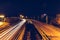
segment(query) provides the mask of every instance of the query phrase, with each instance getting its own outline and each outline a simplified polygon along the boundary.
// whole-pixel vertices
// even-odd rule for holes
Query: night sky
[[[21,14],[29,16],[33,16],[33,15],[37,16],[43,13],[45,13],[51,16],[56,15],[54,14],[60,13],[60,0],[15,0],[17,1],[13,0],[7,0],[3,1],[3,0],[2,1],[0,0],[0,13],[2,13],[6,15],[7,16],[19,16],[17,15]]]

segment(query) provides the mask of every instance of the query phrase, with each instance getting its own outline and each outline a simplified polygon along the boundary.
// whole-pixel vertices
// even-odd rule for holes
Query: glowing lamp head
[[[0,15],[0,18],[4,18],[5,16],[4,15]]]
[[[22,15],[20,15],[20,18],[24,18],[24,16]]]

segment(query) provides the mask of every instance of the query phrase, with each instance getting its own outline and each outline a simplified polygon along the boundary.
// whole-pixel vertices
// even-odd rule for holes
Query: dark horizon
[[[41,13],[45,13],[49,15],[50,16],[55,16],[55,14],[60,13],[60,1],[58,0],[28,0],[30,1],[26,0],[25,1],[23,0],[15,0],[17,1],[13,0],[15,1],[10,0],[6,1],[0,1],[0,13],[2,13],[8,16],[20,16],[18,15],[22,13],[23,15],[32,16],[37,16],[43,14]]]

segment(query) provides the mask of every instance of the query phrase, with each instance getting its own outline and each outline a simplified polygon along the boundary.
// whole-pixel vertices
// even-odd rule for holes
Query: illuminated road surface
[[[46,24],[35,20],[32,20],[32,24],[34,24],[34,26],[29,28],[28,29],[27,31],[25,24],[23,27],[23,25],[26,21],[24,18],[21,22],[14,26],[1,33],[0,34],[0,40],[26,40],[24,39],[29,40],[33,40],[31,39],[35,40],[60,40],[60,28],[55,27],[51,25]],[[39,37],[41,36],[42,36],[42,39]],[[32,39],[35,38],[37,39]],[[28,32],[28,30],[29,30],[29,31]],[[36,30],[37,30],[37,31],[36,32]],[[19,35],[18,36],[18,34],[19,34]],[[40,35],[40,36],[39,36],[39,35]]]
[[[0,40],[11,40],[12,38],[22,26],[26,21],[24,18],[22,21],[13,27],[8,29],[8,30],[5,31],[0,34]]]
[[[46,24],[35,20],[33,20],[33,24],[34,24],[36,28],[42,36],[44,40],[60,40],[60,28],[55,27],[51,25]]]
[[[8,22],[7,22],[0,22],[0,29],[2,29],[10,25],[9,24]]]

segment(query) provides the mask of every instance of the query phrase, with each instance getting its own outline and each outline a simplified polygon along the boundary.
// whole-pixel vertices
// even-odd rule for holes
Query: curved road
[[[0,40],[11,40],[12,38],[22,26],[26,21],[24,18],[22,21],[13,27],[5,31],[0,34]]]
[[[31,23],[26,23],[26,20],[24,19],[20,22],[14,26],[4,31],[4,32],[0,33],[0,40],[60,40],[60,28],[57,28],[57,27],[34,20],[32,20],[30,19],[28,20],[29,21],[29,20],[32,21],[32,24]],[[26,23],[26,24],[25,24]]]

